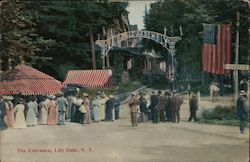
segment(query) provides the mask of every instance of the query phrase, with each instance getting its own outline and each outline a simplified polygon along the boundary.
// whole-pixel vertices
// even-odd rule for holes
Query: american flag
[[[230,63],[231,51],[231,32],[230,25],[228,24],[215,25],[213,24],[203,24],[203,42],[201,50],[202,66],[202,71],[210,73],[219,74],[225,74],[224,65]]]

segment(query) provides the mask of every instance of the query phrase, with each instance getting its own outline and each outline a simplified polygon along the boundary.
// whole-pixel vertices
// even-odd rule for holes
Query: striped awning
[[[89,88],[112,88],[114,85],[114,83],[112,79],[112,70],[102,69],[100,70],[70,70],[67,74],[64,82],[62,83],[65,85],[74,85]]]
[[[41,95],[54,94],[62,90],[63,86],[61,82],[48,75],[37,70],[31,67],[24,65],[19,65],[12,69],[7,71],[2,74],[1,73],[0,88],[0,94],[11,94],[32,95]]]

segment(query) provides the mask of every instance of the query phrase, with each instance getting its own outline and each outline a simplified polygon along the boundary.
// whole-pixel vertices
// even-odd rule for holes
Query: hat
[[[90,96],[86,93],[83,93],[84,98],[85,97],[86,97]]]
[[[170,95],[171,94],[169,90],[166,90],[165,93],[166,95]]]
[[[13,100],[15,98],[12,96],[3,96],[3,99],[6,100]]]
[[[63,96],[63,93],[61,91],[57,93],[57,96]]]
[[[101,94],[101,91],[98,91],[97,94]]]
[[[23,98],[19,98],[18,102],[19,101],[24,101],[24,99]]]
[[[51,96],[50,94],[48,98],[53,99],[57,98],[56,97],[56,96],[52,94]]]
[[[133,91],[131,94],[131,95],[135,96],[136,95]]]
[[[248,94],[243,90],[241,90],[240,93],[241,96],[244,96]]]
[[[109,95],[109,98],[114,98],[114,96],[113,95]]]

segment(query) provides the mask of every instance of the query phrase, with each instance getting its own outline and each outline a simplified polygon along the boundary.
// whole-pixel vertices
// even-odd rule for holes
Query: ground
[[[32,128],[22,129],[10,129],[1,132],[1,162],[94,162],[171,162],[249,162],[249,129],[247,129],[245,134],[239,134],[239,127],[229,126],[224,126],[205,124],[201,124],[193,122],[187,122],[188,114],[188,109],[187,100],[185,100],[181,108],[181,122],[177,124],[171,123],[165,123],[153,124],[149,122],[145,123],[141,123],[138,127],[132,127],[128,118],[128,109],[126,105],[122,105],[121,115],[121,119],[117,121],[108,123],[104,122],[81,126],[83,125],[72,123],[67,122],[65,126],[37,126]],[[211,107],[217,103],[212,103],[206,99],[202,99],[200,110]],[[52,152],[31,152],[37,149],[49,150]]]

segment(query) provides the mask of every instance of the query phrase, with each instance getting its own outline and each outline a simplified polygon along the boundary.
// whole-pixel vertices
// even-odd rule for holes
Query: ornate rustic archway
[[[95,44],[100,46],[101,48],[101,53],[103,61],[103,67],[104,69],[106,67],[105,63],[106,57],[108,60],[108,52],[114,47],[121,47],[121,42],[131,38],[143,38],[147,39],[152,40],[160,44],[165,48],[168,50],[172,57],[172,69],[173,79],[174,77],[174,65],[173,58],[175,54],[175,45],[180,39],[181,41],[181,37],[179,36],[170,37],[165,34],[158,33],[158,32],[144,30],[142,31],[131,31],[120,33],[109,38],[105,40],[97,40],[95,43]],[[108,66],[109,68],[109,61],[107,61]]]

